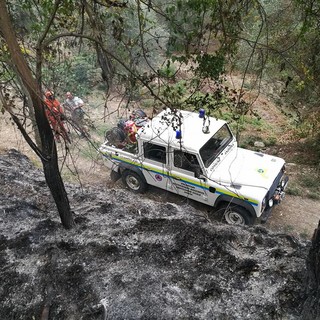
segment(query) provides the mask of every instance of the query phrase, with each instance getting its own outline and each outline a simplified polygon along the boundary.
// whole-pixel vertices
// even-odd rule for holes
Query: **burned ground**
[[[172,203],[155,202],[147,197],[135,195],[124,189],[93,187],[82,189],[77,186],[66,185],[77,226],[72,231],[62,229],[57,213],[41,172],[33,166],[29,159],[15,150],[0,156],[0,282],[0,319],[214,319],[299,319],[300,309],[304,299],[305,265],[310,243],[286,234],[274,233],[261,226],[247,227],[232,227],[217,222],[212,223],[197,214],[196,209],[186,204],[182,206]]]

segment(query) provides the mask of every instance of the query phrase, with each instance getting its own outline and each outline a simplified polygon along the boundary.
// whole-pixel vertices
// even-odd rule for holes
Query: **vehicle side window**
[[[198,170],[202,175],[202,169],[201,171],[200,165],[196,156],[196,155],[181,151],[182,150],[174,150],[174,166],[178,168],[186,170],[191,172],[195,172],[195,170]]]
[[[166,162],[166,149],[165,147],[150,143],[145,143],[143,144],[144,152],[144,158],[163,163],[165,164]]]

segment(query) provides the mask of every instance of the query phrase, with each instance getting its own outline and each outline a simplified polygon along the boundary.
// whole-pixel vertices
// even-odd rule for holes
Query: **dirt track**
[[[320,201],[302,197],[289,195],[288,194],[280,205],[275,207],[269,220],[264,224],[262,226],[276,232],[282,232],[297,237],[301,237],[305,239],[311,239],[312,235],[318,224],[320,217]],[[202,215],[214,221],[222,222],[220,217],[211,212],[210,208],[206,206],[173,194],[171,194],[155,188],[151,188],[148,193],[144,196],[152,199],[156,201],[164,201],[162,202],[170,201],[179,204],[183,204],[187,203],[197,209],[199,215]],[[122,186],[119,182],[119,187],[122,188]]]
[[[275,231],[283,231],[289,234],[300,236],[305,237],[303,238],[311,239],[314,231],[317,227],[320,217],[320,201],[291,195],[287,195],[285,199],[282,204],[275,209],[270,219],[264,226]]]

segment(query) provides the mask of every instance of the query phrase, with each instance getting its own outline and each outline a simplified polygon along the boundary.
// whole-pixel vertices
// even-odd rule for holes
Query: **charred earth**
[[[261,226],[245,227],[235,227],[211,222],[199,216],[193,206],[156,202],[143,196],[137,196],[124,189],[109,189],[94,187],[82,189],[74,185],[66,186],[75,217],[76,227],[70,231],[63,229],[41,171],[35,168],[27,157],[14,150],[0,156],[0,319],[157,319],[301,319],[300,313],[305,297],[303,287],[305,282],[306,264],[310,243],[285,234],[274,233]]]

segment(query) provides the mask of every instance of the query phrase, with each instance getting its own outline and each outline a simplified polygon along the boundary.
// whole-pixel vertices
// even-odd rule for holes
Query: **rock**
[[[254,147],[259,148],[265,148],[265,144],[261,141],[255,141],[254,143]]]

